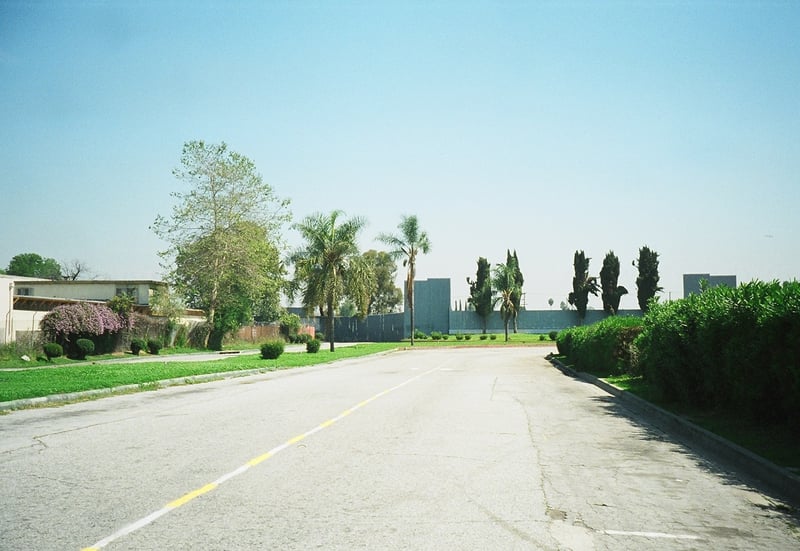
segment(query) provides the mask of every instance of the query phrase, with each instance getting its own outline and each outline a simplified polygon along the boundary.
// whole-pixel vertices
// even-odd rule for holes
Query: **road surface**
[[[563,375],[543,360],[548,348],[420,349],[340,362],[336,364],[115,397],[54,408],[18,411],[0,417],[0,548],[17,550],[312,549],[531,549],[554,550],[729,549],[800,549],[800,532],[784,506],[630,414],[616,400],[595,387]]]

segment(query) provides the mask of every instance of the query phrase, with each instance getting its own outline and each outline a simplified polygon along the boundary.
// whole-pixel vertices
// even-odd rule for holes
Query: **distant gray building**
[[[735,275],[721,275],[699,274],[683,274],[683,282],[684,298],[686,298],[691,294],[699,294],[701,291],[701,281],[706,281],[709,287],[714,287],[722,285],[734,288],[737,286],[737,279]]]

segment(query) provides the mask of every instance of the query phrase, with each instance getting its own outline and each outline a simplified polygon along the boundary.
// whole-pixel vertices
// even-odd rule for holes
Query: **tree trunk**
[[[333,301],[332,297],[329,297],[327,303],[327,308],[326,335],[328,339],[329,343],[329,348],[330,352],[334,352],[334,314]]]
[[[414,301],[413,278],[409,278],[407,282],[407,293],[410,316],[411,334],[411,346],[414,346],[415,321],[414,310]]]

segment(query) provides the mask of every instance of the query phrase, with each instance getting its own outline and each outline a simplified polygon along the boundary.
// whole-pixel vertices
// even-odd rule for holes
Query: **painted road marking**
[[[659,539],[668,539],[691,540],[698,540],[702,538],[697,536],[685,534],[671,534],[656,532],[632,531],[608,530],[604,530],[603,532],[609,535],[632,536]]]
[[[444,362],[442,365],[419,374],[395,386],[385,390],[345,410],[337,416],[326,421],[306,432],[293,437],[286,442],[258,456],[251,459],[244,464],[214,481],[186,494],[147,516],[126,526],[89,547],[84,548],[80,551],[98,551],[110,543],[150,524],[162,516],[215,489],[225,482],[245,472],[309,436],[331,426],[357,410],[380,398],[405,386],[431,373],[441,370],[449,362]]]

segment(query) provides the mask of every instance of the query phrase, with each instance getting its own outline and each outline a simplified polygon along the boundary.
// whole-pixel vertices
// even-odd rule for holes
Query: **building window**
[[[135,303],[138,304],[138,289],[135,287],[117,287],[115,294],[118,296],[125,295],[129,296],[133,298]]]
[[[15,290],[15,294],[18,296],[32,296],[33,294],[33,288],[29,287],[16,287]]]

